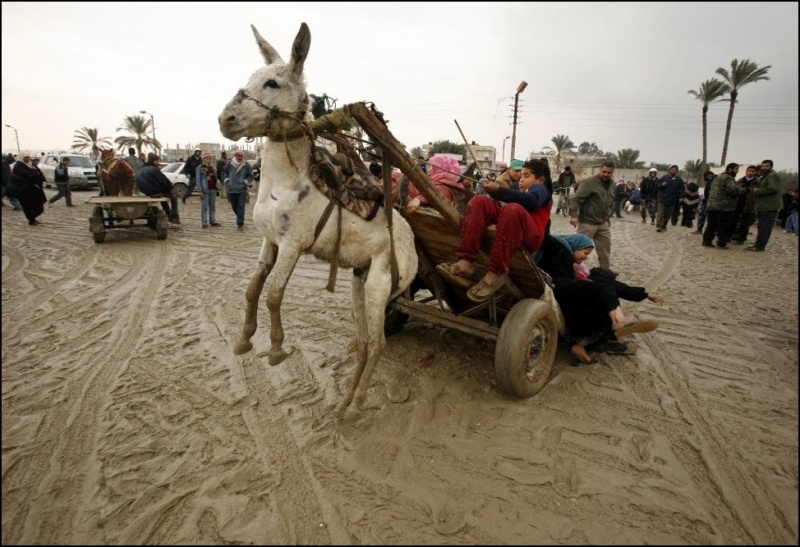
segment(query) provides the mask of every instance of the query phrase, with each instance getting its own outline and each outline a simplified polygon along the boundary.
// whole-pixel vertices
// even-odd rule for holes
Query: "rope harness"
[[[309,143],[309,154],[312,160],[309,170],[309,177],[330,200],[314,230],[313,246],[328,221],[335,205],[337,209],[336,236],[327,286],[329,292],[334,292],[341,245],[342,229],[342,205],[366,220],[373,219],[381,205],[385,205],[390,241],[391,294],[399,287],[399,275],[394,243],[392,208],[389,197],[391,193],[391,169],[384,169],[383,193],[375,190],[374,178],[353,151],[354,147],[337,131],[341,124],[332,120],[344,120],[345,116],[331,114],[321,117],[312,124],[305,120],[308,103],[308,95],[303,102],[303,108],[295,112],[282,111],[277,107],[269,107],[247,93],[244,89],[240,89],[238,95],[241,101],[250,100],[266,111],[265,136],[274,142],[283,142],[286,155],[292,168],[297,168],[288,146],[289,142],[305,137]],[[329,132],[325,137],[336,143],[338,152],[332,156],[325,148],[314,146],[316,138],[315,132]],[[294,127],[287,128],[286,124],[272,126],[278,120],[289,120]],[[252,142],[254,138],[248,138],[246,142]],[[384,166],[389,166],[385,157]],[[363,206],[365,201],[370,204]]]

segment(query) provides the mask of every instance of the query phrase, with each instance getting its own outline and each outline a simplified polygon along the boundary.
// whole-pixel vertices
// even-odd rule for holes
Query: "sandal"
[[[569,364],[574,367],[577,367],[583,365],[593,365],[598,364],[599,361],[596,358],[592,357],[589,362],[578,359],[576,359],[572,360]]]
[[[658,323],[653,320],[643,320],[639,321],[632,321],[621,327],[614,330],[614,334],[617,339],[618,340],[631,334],[636,333],[643,333],[653,331],[658,327]]]
[[[467,274],[458,269],[455,264],[439,263],[435,268],[440,275],[452,283],[466,289],[472,287],[472,281],[463,276],[467,275]]]
[[[491,285],[482,279],[476,284],[471,287],[467,292],[467,296],[471,301],[479,303],[484,302],[500,288],[504,284],[506,276],[504,275],[500,277],[494,285]]]

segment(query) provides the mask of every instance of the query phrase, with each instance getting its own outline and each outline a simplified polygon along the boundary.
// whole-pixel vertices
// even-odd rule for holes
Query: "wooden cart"
[[[85,202],[94,205],[93,212],[89,219],[89,228],[92,233],[95,243],[104,243],[107,230],[118,228],[148,228],[155,231],[157,239],[166,239],[168,235],[169,222],[166,215],[161,206],[162,202],[169,201],[169,198],[163,197],[133,196],[92,196]],[[136,224],[136,220],[144,221]]]
[[[485,303],[477,304],[466,298],[467,289],[484,276],[488,262],[488,254],[495,235],[495,227],[491,226],[484,235],[481,252],[469,284],[456,285],[439,275],[434,268],[439,263],[456,261],[455,252],[459,243],[459,213],[438,191],[416,161],[392,135],[379,112],[363,103],[347,105],[348,112],[382,150],[384,155],[383,173],[391,172],[390,165],[395,165],[428,199],[435,210],[421,208],[409,215],[403,215],[414,231],[419,259],[419,274],[407,294],[392,301],[387,309],[385,330],[388,335],[399,331],[410,316],[495,342],[495,371],[500,388],[508,394],[522,398],[531,397],[540,391],[548,381],[557,349],[559,324],[555,307],[542,299],[546,286],[538,268],[528,253],[521,249],[513,257],[507,283]]]

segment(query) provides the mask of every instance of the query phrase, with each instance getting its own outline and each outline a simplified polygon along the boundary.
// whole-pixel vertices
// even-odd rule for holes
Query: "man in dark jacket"
[[[677,217],[672,214],[677,206],[685,188],[683,179],[677,175],[678,171],[678,165],[671,165],[667,174],[660,179],[658,184],[657,211],[656,224],[658,232],[666,231],[668,222],[674,217],[673,225],[677,224]]]
[[[731,236],[734,212],[740,195],[744,195],[744,190],[739,187],[735,178],[738,173],[739,167],[738,163],[728,163],[725,172],[714,179],[710,187],[710,192],[706,204],[707,223],[703,235],[702,246],[712,247],[715,235],[717,239],[717,248],[726,249]]]
[[[64,197],[66,202],[66,207],[73,207],[71,195],[71,191],[69,181],[69,166],[71,161],[69,157],[62,157],[59,162],[54,171],[54,180],[58,191],[59,192],[48,200],[48,206],[51,206],[62,197]]]
[[[203,164],[201,148],[195,147],[192,156],[188,158],[181,173],[187,175],[189,179],[188,189],[182,198],[182,202],[185,204],[187,199],[192,193],[196,186],[196,179],[195,181],[197,167]]]
[[[755,220],[755,214],[754,210],[755,200],[755,195],[749,191],[758,185],[758,166],[751,165],[746,168],[746,174],[738,182],[739,186],[748,191],[739,197],[736,209],[734,213],[733,230],[731,242],[738,245],[742,244],[746,241],[750,228]]]
[[[162,207],[171,223],[176,224],[180,224],[178,209],[177,199],[172,192],[172,184],[168,178],[162,173],[158,164],[159,156],[152,152],[147,155],[147,161],[136,175],[136,181],[140,191],[144,194],[151,197],[168,197],[171,203],[161,202]]]
[[[750,188],[750,192],[755,195],[755,209],[757,216],[757,236],[753,245],[744,249],[748,251],[764,251],[771,235],[778,213],[782,206],[782,185],[780,177],[773,169],[773,161],[765,158],[760,165],[761,178],[756,186]]]
[[[641,209],[642,223],[646,223],[647,216],[650,215],[651,220],[651,224],[655,224],[657,204],[658,185],[657,168],[651,168],[647,177],[643,181],[640,190]]]

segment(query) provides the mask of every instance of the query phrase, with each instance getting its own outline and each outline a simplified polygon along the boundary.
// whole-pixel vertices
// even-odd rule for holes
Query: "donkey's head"
[[[308,108],[308,101],[303,74],[303,67],[310,45],[310,32],[306,24],[302,23],[293,44],[290,62],[286,64],[276,51],[259,33],[254,26],[250,25],[267,66],[255,70],[248,81],[227,104],[218,118],[221,134],[230,140],[237,140],[243,137],[254,137],[266,135],[269,123],[281,123],[281,116],[277,113],[298,114],[303,119]]]

